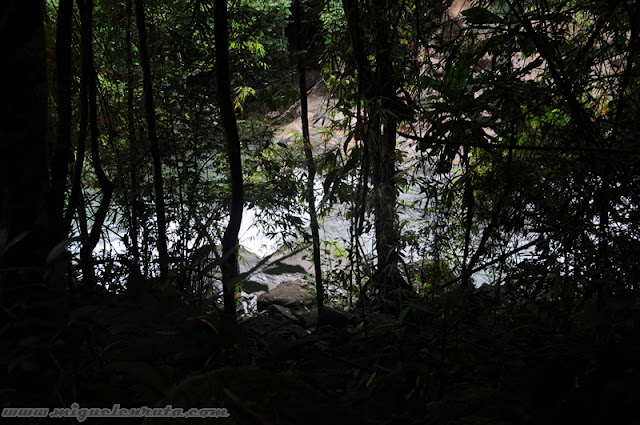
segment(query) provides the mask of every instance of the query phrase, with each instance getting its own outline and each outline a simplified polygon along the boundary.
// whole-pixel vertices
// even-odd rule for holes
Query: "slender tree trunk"
[[[473,180],[469,174],[464,185],[463,204],[463,208],[465,216],[464,224],[465,226],[464,247],[462,265],[463,263],[462,275],[466,276],[462,281],[463,285],[469,287],[470,285],[470,276],[468,276],[470,270],[468,262],[469,258],[471,239],[471,234],[473,222],[475,203],[475,199],[473,191]],[[464,168],[468,174],[470,171],[468,153],[466,149],[462,157],[463,159]]]
[[[85,287],[94,287],[96,279],[93,264],[92,250],[90,246],[85,204],[82,192],[82,174],[86,150],[86,143],[89,115],[89,81],[91,77],[92,60],[91,55],[91,44],[92,44],[90,27],[81,23],[81,71],[80,94],[80,124],[78,144],[75,163],[74,176],[71,197],[65,220],[70,227],[73,216],[74,208],[77,212],[78,222],[80,230],[81,243],[80,252],[80,266],[82,271],[83,283]],[[82,5],[83,0],[78,0],[78,6],[81,12],[81,21],[86,20],[85,9]]]
[[[229,317],[236,318],[235,303],[235,287],[239,273],[238,258],[238,236],[242,219],[244,199],[243,181],[240,143],[236,119],[231,99],[230,75],[229,70],[227,7],[227,0],[216,0],[214,12],[214,24],[215,32],[217,85],[221,116],[227,140],[227,150],[231,179],[231,201],[229,222],[224,234],[222,243],[223,253],[222,267],[223,283],[224,311]]]
[[[596,284],[596,291],[598,298],[598,306],[602,305],[604,296],[609,294],[611,289],[612,283],[609,271],[609,256],[608,251],[609,239],[608,235],[609,231],[609,193],[610,189],[609,180],[609,171],[603,166],[597,167],[601,181],[597,193],[596,201],[598,204],[598,216],[599,220],[598,229],[598,249],[597,264],[599,271],[599,275]]]
[[[82,243],[80,249],[80,266],[82,271],[84,287],[94,288],[96,284],[96,280],[93,255],[92,256],[93,247],[89,244],[90,234],[88,228],[88,222],[86,212],[86,207],[83,194],[80,192],[78,197],[77,206],[78,222]]]
[[[86,146],[87,130],[89,117],[88,94],[89,81],[91,74],[92,61],[90,53],[91,47],[91,43],[90,34],[87,27],[82,26],[81,31],[80,51],[81,65],[80,91],[79,98],[79,130],[75,161],[73,167],[73,173],[71,193],[64,219],[64,227],[68,233],[73,220],[74,213],[77,212],[79,218],[85,214],[81,190],[82,180],[82,174],[86,150]],[[83,256],[81,249],[81,265],[86,283],[88,266],[85,263],[89,264],[93,262],[85,252]],[[81,234],[83,248],[88,242],[88,231],[85,235]],[[90,280],[94,272],[89,275]]]
[[[148,134],[152,156],[154,189],[156,210],[158,229],[157,246],[159,254],[160,270],[161,276],[166,277],[168,273],[168,252],[166,234],[166,218],[163,187],[162,166],[160,150],[157,132],[151,70],[145,19],[145,13],[143,0],[134,0],[135,8],[136,22],[138,30],[139,50],[143,84],[143,94]]]
[[[99,142],[99,132],[97,122],[97,78],[93,65],[90,70],[89,83],[89,122],[91,133],[91,154],[92,164],[100,187],[102,191],[102,195],[100,203],[94,217],[90,235],[90,242],[93,248],[98,244],[102,230],[103,225],[106,218],[113,191],[113,184],[106,174],[101,164]],[[88,2],[92,6],[92,0]]]
[[[132,0],[126,0],[126,7],[127,22],[126,35],[126,42],[127,90],[127,122],[129,141],[129,163],[131,191],[130,198],[130,212],[129,235],[131,243],[131,249],[132,263],[130,267],[130,273],[134,275],[140,275],[140,257],[138,235],[138,203],[139,189],[137,171],[137,162],[138,154],[134,115],[134,79],[133,77],[131,23],[132,13]]]
[[[97,211],[94,217],[92,227],[87,239],[83,237],[83,247],[87,254],[91,253],[99,241],[103,225],[106,218],[113,191],[113,184],[108,178],[101,165],[99,147],[97,117],[97,78],[94,67],[93,60],[92,35],[93,31],[93,0],[79,0],[82,30],[82,39],[85,61],[82,78],[87,80],[88,110],[89,118],[92,164],[102,191],[102,197]],[[95,284],[94,277],[90,274],[84,277],[85,285],[92,288]]]
[[[307,165],[308,175],[306,191],[306,196],[309,209],[312,238],[314,264],[318,312],[322,311],[324,304],[324,293],[322,279],[322,272],[320,254],[320,245],[319,228],[315,204],[314,183],[316,171],[312,147],[310,140],[306,79],[306,73],[304,65],[304,60],[305,40],[302,28],[302,13],[300,4],[300,0],[295,0],[293,5],[296,25],[296,50],[300,97],[301,103],[301,113],[303,142]]]
[[[26,282],[41,281],[43,264],[46,257],[48,235],[46,209],[48,186],[47,149],[47,79],[45,54],[43,16],[39,0],[5,0],[0,3],[0,15],[2,19],[0,26],[0,42],[2,46],[5,80],[0,108],[2,122],[0,133],[0,250],[4,250],[10,242],[16,243],[0,256],[0,284],[7,282],[14,288],[16,282]],[[10,288],[1,292],[3,305],[9,308],[8,300],[4,298]]]
[[[51,170],[51,189],[48,210],[49,214],[50,240],[50,249],[68,236],[69,228],[64,225],[64,208],[66,186],[69,169],[69,158],[71,154],[71,126],[72,120],[71,87],[72,76],[71,63],[71,45],[73,0],[60,0],[58,10],[57,34],[56,39],[56,68],[58,125]]]

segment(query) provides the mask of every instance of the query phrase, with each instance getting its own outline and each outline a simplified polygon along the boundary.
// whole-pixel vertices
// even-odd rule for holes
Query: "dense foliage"
[[[268,423],[337,421],[299,407],[316,399],[316,412],[334,404],[340,422],[393,423],[541,423],[606,421],[631,410],[638,393],[639,263],[640,143],[640,4],[631,1],[535,0],[327,0],[323,1],[237,0],[228,2],[228,44],[220,47],[213,2],[194,0],[166,2],[131,0],[50,0],[43,6],[12,0],[2,5],[1,35],[15,65],[10,82],[18,91],[3,109],[0,193],[0,302],[4,325],[0,326],[0,396],[3,406],[68,406],[72,403],[201,404],[211,400],[239,409],[241,420]],[[238,172],[245,205],[255,223],[284,250],[305,247],[311,238],[308,220],[317,199],[320,220],[342,222],[338,237],[324,233],[322,262],[329,303],[351,309],[360,326],[316,327],[314,335],[273,342],[221,317],[221,267],[236,251],[223,248],[226,228],[235,216],[231,189],[238,193]],[[277,132],[299,117],[300,87],[325,92],[323,121],[314,116],[313,150],[304,135]],[[231,101],[243,165],[232,163],[224,101]],[[228,304],[251,278],[240,275],[227,292],[226,313],[237,316]],[[231,93],[228,100],[219,79],[228,67]],[[25,26],[9,30],[8,21],[24,15]],[[262,402],[249,387],[267,384]]]

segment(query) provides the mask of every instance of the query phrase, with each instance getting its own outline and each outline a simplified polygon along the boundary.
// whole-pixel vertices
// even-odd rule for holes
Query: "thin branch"
[[[461,280],[471,276],[479,271],[483,270],[501,261],[503,261],[510,256],[528,248],[535,245],[544,240],[544,238],[540,237],[535,240],[517,248],[507,253],[501,255],[489,262],[479,266],[453,279],[446,282],[439,287],[441,288],[445,288],[452,285]]]

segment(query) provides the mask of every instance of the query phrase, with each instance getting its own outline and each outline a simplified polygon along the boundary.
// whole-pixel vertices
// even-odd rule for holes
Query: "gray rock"
[[[286,307],[292,310],[298,310],[314,305],[315,291],[300,278],[289,278],[281,282],[277,287],[270,291],[259,296],[257,304],[258,311],[264,311],[271,305],[278,305]]]

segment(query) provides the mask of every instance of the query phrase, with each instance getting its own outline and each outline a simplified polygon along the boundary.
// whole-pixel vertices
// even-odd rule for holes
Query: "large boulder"
[[[312,306],[314,304],[316,295],[314,289],[300,278],[289,278],[282,281],[277,287],[270,291],[260,295],[257,302],[258,311],[264,311],[268,309],[270,305],[277,305],[285,307],[292,311],[299,310]]]

